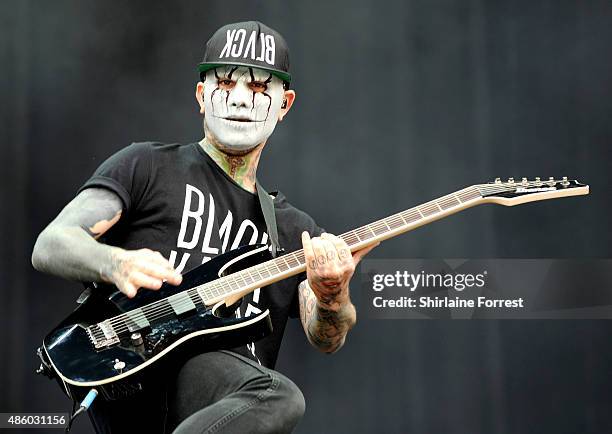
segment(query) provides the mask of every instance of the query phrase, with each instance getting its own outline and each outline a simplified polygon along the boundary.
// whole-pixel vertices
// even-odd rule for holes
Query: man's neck
[[[212,144],[205,137],[199,143],[206,153],[239,185],[246,190],[254,193],[256,190],[255,181],[256,183],[256,172],[261,153],[264,145],[263,143],[257,146],[244,154],[230,154],[225,152]]]

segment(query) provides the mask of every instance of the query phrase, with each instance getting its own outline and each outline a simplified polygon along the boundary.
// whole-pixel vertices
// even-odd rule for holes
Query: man
[[[137,143],[119,151],[102,164],[74,198],[38,237],[32,257],[34,268],[70,279],[111,282],[128,297],[138,297],[138,291],[159,289],[164,281],[176,286],[182,282],[181,273],[242,244],[267,243],[266,224],[256,189],[256,171],[260,155],[277,122],[285,117],[295,101],[295,93],[290,87],[288,48],[280,34],[259,22],[242,22],[221,27],[208,41],[195,94],[203,118],[205,136],[199,143],[181,144]],[[307,263],[306,276],[287,279],[250,295],[235,314],[245,316],[270,308],[274,332],[263,340],[229,351],[210,352],[195,356],[161,379],[155,387],[127,400],[107,401],[98,399],[92,407],[92,420],[98,432],[138,431],[187,433],[196,432],[291,432],[304,412],[304,398],[295,384],[273,369],[288,316],[299,316],[310,343],[328,354],[339,349],[357,318],[350,299],[348,285],[356,264],[372,247],[352,254],[342,239],[323,232],[308,215],[292,207],[279,192],[273,199],[280,245],[290,252],[303,246]]]

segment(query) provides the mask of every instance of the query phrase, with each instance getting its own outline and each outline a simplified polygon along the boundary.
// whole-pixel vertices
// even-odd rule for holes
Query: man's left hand
[[[336,311],[349,301],[349,282],[354,272],[356,266],[363,257],[380,243],[377,243],[352,253],[344,240],[331,234],[324,233],[319,237],[311,238],[307,232],[302,232],[302,240],[306,263],[306,268],[308,283],[317,298],[319,305],[329,310]]]

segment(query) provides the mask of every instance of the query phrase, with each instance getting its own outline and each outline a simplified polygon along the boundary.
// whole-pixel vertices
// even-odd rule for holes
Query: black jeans
[[[304,397],[298,387],[289,379],[276,371],[268,369],[241,355],[226,350],[201,354],[190,359],[176,372],[159,382],[159,388],[126,401],[95,401],[91,409],[90,417],[98,433],[138,432],[176,434],[233,433],[290,433],[297,424],[305,411]]]

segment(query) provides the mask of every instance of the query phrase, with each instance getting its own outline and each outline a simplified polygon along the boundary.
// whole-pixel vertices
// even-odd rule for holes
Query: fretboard
[[[482,197],[478,189],[472,186],[371,223],[340,235],[352,251],[358,250],[380,241],[390,238],[459,211],[470,206]],[[211,305],[223,300],[229,295],[243,295],[258,288],[303,272],[306,268],[304,251],[301,249],[215,280],[191,289],[206,305]]]

